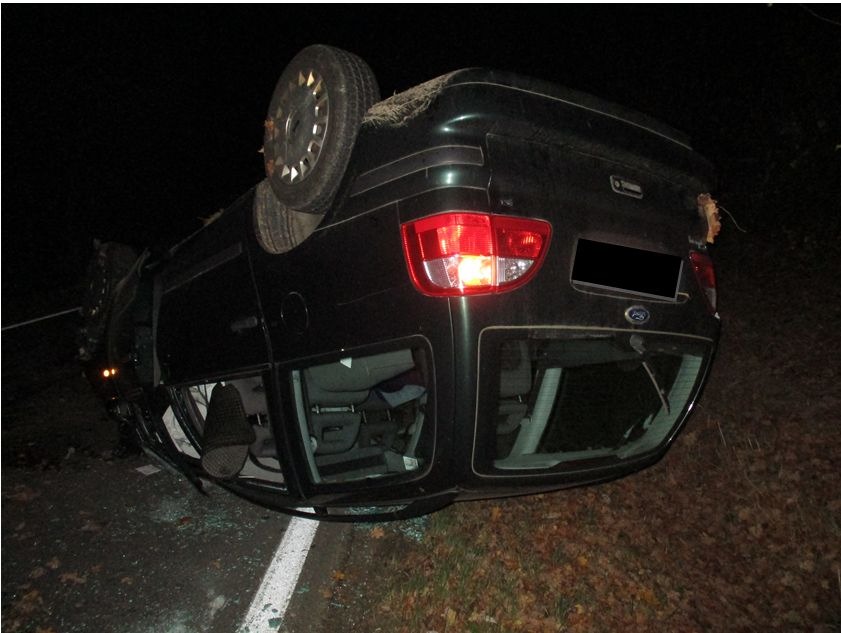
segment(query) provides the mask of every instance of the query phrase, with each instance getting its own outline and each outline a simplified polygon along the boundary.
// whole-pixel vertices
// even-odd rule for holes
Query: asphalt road
[[[204,498],[183,478],[162,469],[146,475],[138,469],[155,468],[145,456],[110,462],[73,454],[59,468],[34,474],[20,469],[3,469],[2,557],[4,630],[73,632],[94,631],[123,631],[127,633],[223,631],[237,631],[289,521],[218,490]]]
[[[116,432],[73,361],[71,317],[3,333],[2,488],[2,629],[10,633],[72,633],[114,631],[125,633],[192,633],[221,631],[318,630],[326,592],[309,589],[329,580],[334,558],[340,557],[348,528],[321,526],[307,558],[303,590],[295,583],[288,617],[282,618],[281,587],[263,587],[262,623],[258,628],[244,626],[255,619],[250,608],[273,561],[275,570],[289,567],[277,550],[291,524],[288,517],[256,506],[213,486],[205,497],[183,478],[143,455],[115,458]],[[306,616],[294,617],[291,612],[304,610]]]

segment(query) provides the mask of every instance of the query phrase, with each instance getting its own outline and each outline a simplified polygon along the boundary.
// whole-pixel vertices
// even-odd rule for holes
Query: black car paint
[[[348,169],[332,209],[310,238],[286,255],[271,255],[262,250],[255,238],[251,215],[253,190],[150,268],[156,358],[137,358],[146,392],[140,423],[150,447],[195,477],[201,469],[178,454],[157,419],[163,406],[159,395],[178,385],[244,375],[262,375],[286,478],[284,485],[253,481],[222,482],[233,491],[262,504],[293,512],[295,507],[388,506],[410,503],[409,508],[380,515],[392,518],[425,512],[455,500],[537,492],[616,478],[651,464],[663,455],[674,436],[640,458],[567,473],[488,479],[473,468],[481,334],[489,328],[557,325],[614,330],[687,333],[706,340],[711,358],[719,328],[686,266],[678,301],[644,299],[651,318],[644,326],[629,326],[623,313],[640,298],[576,288],[568,279],[577,238],[595,239],[684,256],[701,233],[693,195],[710,189],[711,169],[677,132],[642,116],[584,95],[539,82],[492,71],[472,70],[458,72],[427,106],[399,125],[362,124]],[[425,470],[393,478],[317,486],[308,481],[302,439],[294,430],[290,370],[356,352],[371,353],[409,341],[424,346],[432,356],[435,436],[434,459]],[[445,210],[472,210],[550,220],[554,232],[546,260],[535,279],[517,291],[485,296],[441,298],[423,296],[411,285],[401,247],[400,224]],[[616,176],[640,184],[645,194],[638,200],[616,194],[611,185]]]

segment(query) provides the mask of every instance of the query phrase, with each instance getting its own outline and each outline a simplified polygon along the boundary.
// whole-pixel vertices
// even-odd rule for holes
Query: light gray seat
[[[315,455],[334,455],[351,451],[358,437],[363,416],[355,407],[368,399],[371,389],[380,383],[393,378],[415,367],[410,348],[370,356],[344,359],[332,363],[310,367],[304,371],[304,375],[310,409],[309,414],[310,430],[316,441]],[[347,458],[354,459],[352,454]]]
[[[414,365],[411,350],[406,349],[365,357],[343,359],[337,362],[311,367],[304,372],[310,404],[329,405],[342,405],[359,404],[367,398],[371,388],[382,382],[386,381],[412,369]]]
[[[499,406],[498,411],[500,419],[505,415],[505,420],[499,423],[497,427],[497,434],[506,434],[516,429],[527,412],[527,404],[522,397],[530,393],[532,384],[532,368],[527,341],[520,340],[504,343],[501,349],[500,365]]]

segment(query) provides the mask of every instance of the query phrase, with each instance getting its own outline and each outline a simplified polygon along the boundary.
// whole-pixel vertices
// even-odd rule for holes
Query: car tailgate
[[[708,185],[698,177],[658,164],[647,157],[636,156],[623,149],[614,152],[622,158],[610,155],[610,148],[591,143],[558,144],[489,133],[486,138],[491,169],[490,196],[492,209],[501,213],[515,213],[547,220],[553,224],[555,247],[564,246],[572,256],[578,239],[584,238],[652,252],[684,257],[690,240],[699,240],[705,226],[697,211],[696,196]]]

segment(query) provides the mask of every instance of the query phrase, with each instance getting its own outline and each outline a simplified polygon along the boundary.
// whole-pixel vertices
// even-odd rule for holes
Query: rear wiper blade
[[[646,352],[646,347],[644,339],[637,334],[633,334],[629,339],[629,344],[633,350],[639,354],[642,358],[642,365],[646,372],[667,414],[671,414],[671,409],[669,401],[664,391],[660,386],[655,373],[645,358]]]
[[[671,414],[669,401],[664,391],[660,386],[655,373],[648,363],[645,359],[642,364],[642,365],[648,375],[655,390],[667,414]]]

